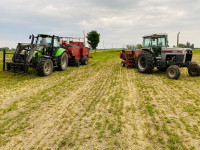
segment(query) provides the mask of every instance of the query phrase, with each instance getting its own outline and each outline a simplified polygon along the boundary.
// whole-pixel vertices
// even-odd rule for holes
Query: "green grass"
[[[89,60],[88,66],[70,67],[65,71],[54,71],[52,75],[47,77],[38,77],[34,68],[30,68],[27,74],[16,75],[0,72],[0,89],[2,92],[0,96],[0,148],[5,149],[5,146],[9,146],[14,149],[24,148],[26,146],[30,149],[106,149],[141,149],[141,144],[143,149],[196,149],[199,145],[192,144],[200,137],[199,127],[200,123],[200,97],[199,93],[200,87],[200,77],[190,77],[185,68],[181,68],[181,76],[179,80],[171,80],[166,77],[165,73],[157,72],[155,69],[153,74],[141,74],[134,68],[129,69],[120,67],[119,51],[114,50],[110,50],[90,54],[94,57]],[[200,60],[200,50],[194,50],[194,61]]]

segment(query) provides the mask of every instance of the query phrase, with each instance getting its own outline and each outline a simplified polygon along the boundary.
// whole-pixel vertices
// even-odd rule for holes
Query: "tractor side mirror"
[[[32,35],[29,35],[29,39],[31,39]]]

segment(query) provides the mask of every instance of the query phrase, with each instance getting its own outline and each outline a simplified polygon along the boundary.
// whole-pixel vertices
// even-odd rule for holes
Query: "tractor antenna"
[[[179,36],[180,32],[178,32],[177,37],[177,47],[179,47]]]

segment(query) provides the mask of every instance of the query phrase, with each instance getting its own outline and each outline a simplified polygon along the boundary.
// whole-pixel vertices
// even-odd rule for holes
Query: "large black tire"
[[[170,66],[169,66],[166,72],[168,78],[172,79],[176,79],[177,80],[180,76],[181,73],[179,67],[176,65],[172,65]]]
[[[126,63],[126,61],[124,60],[121,61],[121,66],[124,67],[125,67]]]
[[[58,65],[57,70],[63,71],[67,69],[68,63],[68,57],[66,52],[64,52],[58,57],[57,62]]]
[[[88,63],[88,58],[85,56],[84,55],[81,59],[81,65],[87,65]]]
[[[200,67],[198,66],[194,67],[188,69],[188,74],[193,77],[198,76],[200,75]]]
[[[78,59],[75,59],[74,64],[75,66],[79,67],[80,64]]]
[[[143,73],[147,73],[148,74],[152,73],[153,70],[155,65],[154,61],[154,57],[153,56],[150,52],[146,51],[142,51],[144,52],[139,53],[136,59],[136,66],[139,72]]]
[[[48,76],[52,74],[53,70],[53,63],[51,59],[45,58],[41,58],[40,62],[38,63],[36,68],[37,70],[38,75],[41,76]]]

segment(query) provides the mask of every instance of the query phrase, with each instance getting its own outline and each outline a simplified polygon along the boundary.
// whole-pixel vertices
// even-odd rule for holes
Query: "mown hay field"
[[[171,80],[166,77],[165,73],[159,72],[155,69],[153,74],[148,75],[139,73],[136,69],[122,68],[120,64],[119,51],[113,50],[90,54],[94,57],[89,60],[88,66],[70,67],[64,72],[55,71],[51,76],[45,77],[37,77],[35,69],[30,69],[27,74],[15,75],[8,73],[0,72],[0,149],[99,149],[135,149],[139,150],[148,149],[188,149],[192,150],[200,148],[200,77],[190,77],[187,72],[187,68],[181,68],[181,76],[179,80]],[[200,52],[196,49],[193,60],[200,62]],[[2,71],[2,60],[0,60],[0,68]]]

